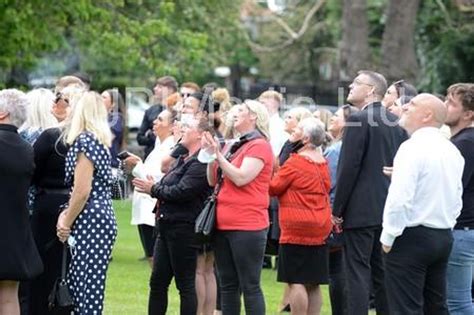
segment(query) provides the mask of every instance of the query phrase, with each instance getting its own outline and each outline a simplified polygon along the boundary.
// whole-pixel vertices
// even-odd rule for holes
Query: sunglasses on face
[[[54,103],[58,103],[61,99],[62,100],[67,104],[69,105],[69,100],[62,95],[61,93],[57,93],[56,96]]]

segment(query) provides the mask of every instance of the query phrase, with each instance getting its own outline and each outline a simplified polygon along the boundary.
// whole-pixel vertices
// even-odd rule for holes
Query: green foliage
[[[422,72],[420,77],[419,88],[424,91],[435,92],[444,94],[448,86],[456,82],[474,82],[474,77],[472,71],[474,64],[474,29],[473,14],[460,12],[454,5],[453,1],[442,1],[446,7],[446,11],[444,11],[433,1],[423,2],[418,18],[418,23],[416,40],[417,44],[417,51],[422,67]]]
[[[147,83],[154,77],[167,74],[174,75],[181,79],[202,81],[210,75],[215,66],[234,63],[241,60],[245,63],[252,63],[250,50],[239,37],[243,38],[239,25],[239,13],[240,1],[224,0],[179,0],[175,1],[167,0],[134,0],[130,1],[118,0],[43,1],[33,0],[14,1],[10,0],[0,0],[0,34],[2,41],[0,48],[0,77],[5,77],[14,69],[30,72],[34,70],[43,74],[49,70],[49,75],[60,76],[65,68],[66,72],[81,71],[91,74],[96,85],[103,85],[111,81],[118,85],[135,85]],[[62,59],[65,65],[51,69],[37,68],[45,59],[53,64],[56,59]],[[240,49],[232,49],[238,42]]]

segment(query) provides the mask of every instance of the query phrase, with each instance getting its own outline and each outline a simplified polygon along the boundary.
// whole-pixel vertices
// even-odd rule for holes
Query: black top
[[[153,149],[155,145],[156,138],[153,132],[153,122],[161,112],[163,110],[163,106],[159,104],[155,104],[157,105],[153,105],[145,111],[143,119],[140,127],[137,134],[137,141],[139,145],[145,146],[144,150],[145,152],[145,159]]]
[[[379,101],[368,105],[362,110],[352,115],[348,118],[343,137],[341,151],[338,165],[333,214],[338,217],[343,217],[343,228],[361,228],[375,226],[381,226],[384,206],[390,183],[390,179],[382,173],[383,166],[392,166],[394,157],[401,143],[408,138],[406,133],[397,123],[397,117],[385,109]]]
[[[294,142],[290,142],[290,140],[287,140],[284,144],[282,148],[278,157],[279,161],[279,167],[283,166],[286,161],[290,156],[291,153],[294,153],[301,149],[303,145],[301,141]]]
[[[465,162],[462,181],[463,183],[463,207],[460,215],[457,219],[457,223],[454,229],[460,229],[467,227],[474,229],[474,127],[470,127],[462,130],[450,139],[459,150],[464,158]]]
[[[161,181],[153,186],[151,192],[151,197],[159,199],[159,216],[160,220],[185,222],[194,223],[196,218],[202,209],[206,198],[211,194],[211,189],[208,184],[206,172],[207,164],[200,163],[197,159],[197,153],[187,159],[182,156],[180,156],[175,167],[164,176]]]
[[[36,168],[33,178],[33,183],[40,191],[41,188],[54,189],[63,189],[68,188],[65,183],[65,157],[67,153],[67,148],[61,136],[62,131],[58,128],[51,128],[44,130],[33,146],[34,152],[34,157]]]
[[[0,280],[25,280],[33,278],[42,272],[42,263],[33,238],[29,222],[29,214],[27,208],[27,196],[34,170],[33,148],[26,141],[22,140],[17,132],[17,128],[11,125],[0,124],[0,198],[1,202],[0,211]]]

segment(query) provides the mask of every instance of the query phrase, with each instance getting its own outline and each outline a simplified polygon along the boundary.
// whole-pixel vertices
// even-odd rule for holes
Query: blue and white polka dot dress
[[[91,193],[84,208],[75,221],[70,234],[75,238],[76,244],[72,251],[73,255],[68,272],[68,284],[75,302],[75,314],[102,314],[106,277],[106,272],[117,233],[116,221],[112,206],[111,193],[111,177],[110,154],[107,148],[98,141],[93,134],[84,132],[79,135],[68,152],[66,159],[66,182],[72,186],[74,178],[74,172],[78,154],[83,153],[94,165],[94,169]]]

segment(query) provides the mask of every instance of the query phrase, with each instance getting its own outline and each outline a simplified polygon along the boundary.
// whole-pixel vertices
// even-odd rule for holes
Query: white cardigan
[[[132,171],[133,176],[144,179],[149,175],[154,176],[155,182],[159,182],[164,174],[161,171],[161,161],[164,155],[168,155],[175,144],[174,136],[170,136],[161,143],[158,137],[156,141],[155,147],[144,162],[139,162]],[[140,225],[145,224],[151,226],[155,226],[155,215],[153,211],[156,205],[157,199],[151,198],[148,194],[140,193],[134,190],[132,202],[132,212],[131,225]]]

